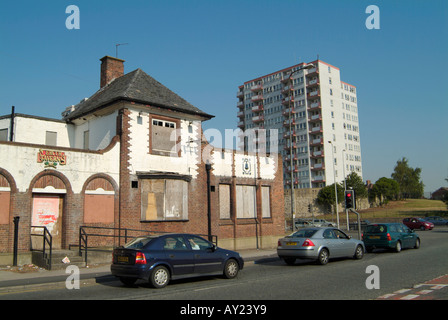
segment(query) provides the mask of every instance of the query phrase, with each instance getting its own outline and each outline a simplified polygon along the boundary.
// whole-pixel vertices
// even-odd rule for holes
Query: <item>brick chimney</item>
[[[109,56],[106,56],[100,59],[101,63],[101,72],[100,87],[102,88],[103,87],[111,81],[115,79],[124,75],[124,60]]]

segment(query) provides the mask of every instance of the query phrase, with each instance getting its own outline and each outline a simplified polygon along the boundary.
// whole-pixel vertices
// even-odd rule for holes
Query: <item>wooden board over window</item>
[[[220,215],[220,219],[230,219],[231,217],[230,213],[231,209],[230,204],[230,185],[220,184],[219,187],[219,199]]]
[[[188,219],[188,182],[183,180],[171,179],[141,179],[141,217],[142,221],[149,221],[180,220],[184,220]]]
[[[241,185],[236,185],[236,209],[237,218],[256,218],[256,197],[255,186]]]
[[[162,155],[167,155],[176,154],[176,145],[177,141],[176,130],[176,123],[168,121],[156,119],[153,119],[152,122],[152,150],[158,152]]]

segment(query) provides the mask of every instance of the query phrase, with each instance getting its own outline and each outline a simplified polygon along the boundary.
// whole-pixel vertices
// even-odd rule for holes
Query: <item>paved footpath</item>
[[[412,288],[398,290],[392,293],[383,295],[377,298],[377,300],[448,300],[448,273],[432,280],[416,285]]]

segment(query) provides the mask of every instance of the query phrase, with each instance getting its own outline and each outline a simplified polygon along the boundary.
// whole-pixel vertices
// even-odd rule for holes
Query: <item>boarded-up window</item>
[[[237,218],[256,218],[256,191],[255,186],[236,185],[236,209]]]
[[[230,185],[220,184],[219,187],[219,195],[220,215],[220,219],[230,219]]]
[[[141,182],[141,218],[143,221],[158,220],[184,220],[188,219],[188,184],[185,180],[165,179],[143,179]]]
[[[10,199],[10,192],[8,191],[0,191],[0,224],[7,224],[9,223]]]
[[[8,129],[0,129],[0,141],[8,141]]]
[[[152,150],[159,152],[163,155],[170,155],[176,153],[176,144],[177,140],[176,133],[176,123],[168,121],[153,119],[152,122]]]
[[[265,218],[269,218],[271,217],[270,202],[270,187],[268,186],[262,186],[261,189],[262,213],[262,217]]]
[[[83,148],[85,149],[89,149],[89,130],[85,131],[84,130],[83,137]]]
[[[45,144],[51,146],[56,146],[57,144],[57,133],[55,132],[50,131],[46,131],[46,137]]]
[[[84,223],[114,223],[114,195],[110,194],[85,194],[84,211]]]

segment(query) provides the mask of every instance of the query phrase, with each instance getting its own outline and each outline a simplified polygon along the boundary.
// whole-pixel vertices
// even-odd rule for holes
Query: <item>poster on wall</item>
[[[47,227],[48,231],[53,235],[57,234],[58,231],[55,227],[57,223],[59,216],[59,196],[43,195],[33,195],[33,207],[32,222],[32,226],[43,226]],[[38,232],[37,227],[35,232]]]

